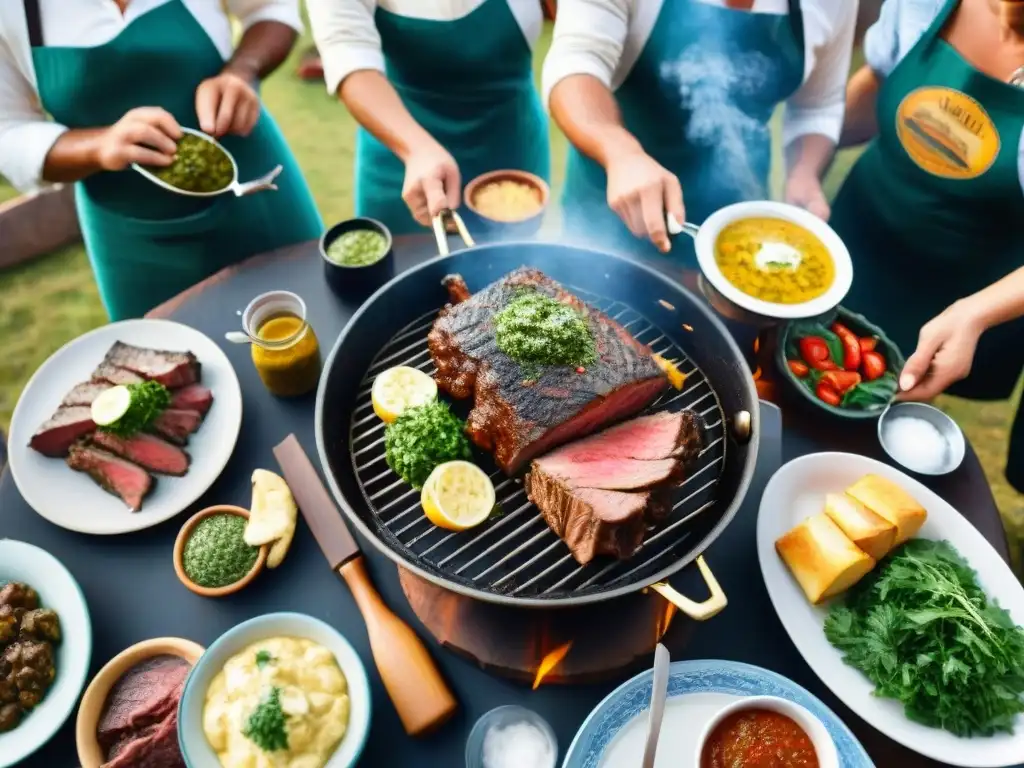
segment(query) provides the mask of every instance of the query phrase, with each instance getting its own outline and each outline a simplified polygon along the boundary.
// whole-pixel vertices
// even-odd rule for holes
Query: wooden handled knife
[[[387,607],[371,581],[358,545],[311,462],[294,435],[290,435],[274,449],[274,453],[301,512],[332,568],[344,578],[352,593],[365,622],[375,662],[384,684],[407,733],[415,737],[430,732],[446,721],[457,709],[456,701],[423,643],[410,627]]]

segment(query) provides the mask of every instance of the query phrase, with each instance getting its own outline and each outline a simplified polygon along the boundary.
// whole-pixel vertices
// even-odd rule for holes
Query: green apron
[[[698,0],[665,0],[647,43],[624,83],[615,93],[625,125],[649,155],[681,180],[688,221],[698,224],[719,208],[739,201],[765,197],[771,160],[771,136],[768,124],[776,107],[790,97],[803,83],[805,60],[802,14],[797,0],[789,0],[789,15],[763,14],[709,5]],[[570,147],[562,199],[566,233],[572,238],[635,253],[659,253],[649,241],[636,238],[607,204],[607,177],[602,166]],[[691,238],[675,238],[672,253],[695,263]]]
[[[454,156],[464,184],[483,173],[500,169],[523,169],[548,180],[550,167],[548,123],[534,84],[531,50],[506,0],[487,0],[462,19],[439,21],[406,17],[378,8],[374,17],[382,42],[387,75],[414,119]],[[401,197],[405,173],[404,165],[391,151],[363,128],[357,134],[356,177],[356,215],[380,219],[395,233],[415,232],[424,229],[413,219]]]
[[[112,320],[136,317],[224,267],[255,254],[319,237],[324,227],[300,170],[271,116],[265,110],[249,137],[225,136],[221,142],[236,158],[242,182],[262,175],[280,163],[285,169],[276,181],[280,189],[238,198],[229,193],[213,198],[189,198],[162,189],[133,170],[96,173],[76,185],[76,204],[83,235],[104,304]],[[41,105],[57,121],[73,129],[112,125],[131,109],[148,105],[165,108],[182,126],[199,128],[194,104],[197,85],[222,71],[225,61],[206,32],[181,0],[171,0],[134,20],[112,41],[92,48],[44,47],[37,1],[24,0]]]
[[[849,248],[854,264],[854,284],[843,304],[879,324],[907,355],[915,349],[920,328],[957,300],[980,290],[1024,264],[1024,201],[1018,167],[1018,154],[1024,122],[1024,90],[997,80],[973,68],[940,35],[959,0],[950,0],[922,37],[885,80],[877,99],[879,134],[855,164],[833,204],[831,223]],[[1024,321],[1014,321],[984,333],[979,343],[970,377],[951,388],[950,393],[973,399],[1007,399],[1024,369]],[[1024,491],[1024,423],[1018,410],[1011,437],[1010,482]]]

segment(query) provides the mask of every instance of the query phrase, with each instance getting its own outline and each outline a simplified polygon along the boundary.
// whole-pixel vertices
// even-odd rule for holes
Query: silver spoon
[[[670,655],[665,646],[659,643],[656,648],[653,672],[651,700],[649,712],[647,737],[642,764],[642,768],[653,768],[655,760],[657,745],[663,718],[668,686]]]

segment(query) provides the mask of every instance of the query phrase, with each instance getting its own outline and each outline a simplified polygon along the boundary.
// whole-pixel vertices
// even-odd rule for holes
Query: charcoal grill
[[[449,256],[445,237],[438,238],[441,255],[394,278],[365,302],[340,335],[327,359],[317,395],[316,434],[322,465],[335,498],[354,526],[395,563],[440,586],[477,599],[519,606],[551,608],[602,601],[652,586],[689,615],[702,619],[724,607],[724,597],[700,556],[734,516],[751,481],[756,457],[758,413],[754,384],[739,348],[707,306],[680,285],[644,265],[619,256],[568,245],[532,242],[476,245],[458,222],[468,247]],[[487,454],[476,450],[475,461],[492,476],[501,512],[475,529],[456,533],[435,527],[422,514],[418,492],[404,484],[385,463],[384,426],[373,412],[369,394],[374,376],[390,366],[407,365],[433,374],[426,334],[448,298],[441,279],[452,273],[461,274],[474,292],[523,265],[536,267],[614,319],[663,357],[674,360],[687,377],[681,390],[670,389],[646,411],[691,409],[701,414],[707,426],[707,442],[694,469],[674,496],[673,511],[664,522],[650,527],[641,549],[627,561],[599,560],[581,567],[526,497],[521,477],[506,477]],[[689,602],[663,581],[696,559],[713,594],[707,604]],[[471,407],[470,401],[453,401],[453,410],[464,418]]]

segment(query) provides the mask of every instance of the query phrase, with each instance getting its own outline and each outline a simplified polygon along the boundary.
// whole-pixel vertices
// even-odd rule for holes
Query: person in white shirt
[[[258,83],[286,58],[302,28],[297,0],[226,0],[227,9],[242,22],[243,34],[236,49],[223,0],[8,0],[0,4],[0,173],[22,191],[51,182],[76,182],[76,204],[84,239],[106,309],[113,320],[137,316],[229,264],[259,252],[319,237],[323,225],[299,168],[271,117],[263,110],[257,93]],[[200,129],[218,138],[235,158],[242,181],[261,176],[279,164],[285,167],[277,182],[279,190],[238,198],[231,194],[195,199],[164,190],[130,168],[134,164],[165,167],[172,163],[182,126]]]
[[[640,238],[649,238],[661,253],[671,250],[665,215],[698,224],[718,208],[734,202],[765,197],[771,157],[769,121],[778,104],[786,104],[782,133],[787,161],[786,199],[826,219],[830,211],[819,180],[831,159],[843,120],[844,94],[857,15],[857,0],[564,0],[559,5],[553,42],[543,68],[543,90],[551,115],[572,142],[562,201],[568,233],[636,252]],[[688,238],[675,244],[692,250]]]
[[[396,233],[418,231],[443,209],[460,206],[462,184],[485,172],[501,169],[523,169],[548,180],[550,163],[547,119],[533,82],[531,49],[540,35],[544,18],[541,0],[306,0],[312,28],[322,60],[328,92],[342,100],[362,127],[357,136],[355,202],[356,214],[380,220]]]

